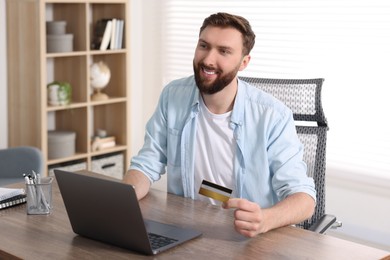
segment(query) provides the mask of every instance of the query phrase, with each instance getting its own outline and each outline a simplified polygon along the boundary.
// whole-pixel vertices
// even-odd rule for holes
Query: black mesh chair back
[[[316,79],[273,79],[261,78],[241,77],[239,78],[255,86],[272,95],[284,103],[292,110],[298,135],[300,140],[304,146],[304,160],[307,165],[307,175],[313,178],[315,183],[315,187],[317,192],[317,203],[314,214],[311,219],[299,224],[298,226],[308,229],[325,215],[325,180],[326,144],[328,125],[322,108],[321,97],[322,84],[324,80],[320,78]]]

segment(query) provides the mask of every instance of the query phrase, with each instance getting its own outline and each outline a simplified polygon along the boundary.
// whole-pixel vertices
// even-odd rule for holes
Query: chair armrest
[[[310,228],[308,229],[310,230],[317,233],[324,234],[328,229],[332,227],[332,225],[336,222],[336,218],[334,215],[324,214],[319,220],[312,224]]]

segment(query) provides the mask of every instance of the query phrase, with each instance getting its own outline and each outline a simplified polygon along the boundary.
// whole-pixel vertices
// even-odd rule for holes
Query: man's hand
[[[141,198],[145,197],[149,190],[150,186],[151,185],[149,180],[146,176],[146,175],[139,171],[135,170],[129,170],[125,175],[123,179],[123,182],[127,184],[133,185],[135,188],[136,193],[138,200],[143,199]]]
[[[249,201],[245,199],[232,198],[230,199],[222,205],[224,209],[234,208],[236,209],[234,213],[235,220],[234,225],[237,232],[247,237],[253,237],[258,234],[263,233],[268,231],[265,221],[265,217],[263,211],[258,204]]]
[[[270,208],[262,208],[257,204],[244,199],[234,198],[230,199],[221,206],[226,209],[235,208],[234,217],[235,218],[234,225],[236,230],[241,234],[248,237],[253,237],[260,233],[264,233],[270,230],[284,226],[295,224],[299,223],[311,217],[314,211],[315,205],[315,200],[306,193],[298,192],[287,197]]]

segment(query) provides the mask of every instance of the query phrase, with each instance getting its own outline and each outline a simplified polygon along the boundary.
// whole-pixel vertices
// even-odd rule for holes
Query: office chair
[[[23,174],[31,174],[33,170],[37,173],[43,173],[44,165],[43,157],[41,151],[35,147],[25,146],[21,146],[19,147],[15,147],[3,149],[0,149],[0,187],[10,184],[24,181]]]
[[[321,96],[322,84],[325,79],[273,79],[244,77],[239,78],[270,94],[281,101],[292,110],[297,132],[300,140],[304,146],[304,160],[307,165],[307,175],[313,178],[314,180],[317,193],[316,197],[317,201],[315,212],[311,218],[297,225],[302,228],[310,230],[319,233],[325,233],[330,227],[338,225],[341,226],[341,222],[336,222],[336,216],[325,214],[325,183],[326,153],[326,142],[328,126],[322,107]]]

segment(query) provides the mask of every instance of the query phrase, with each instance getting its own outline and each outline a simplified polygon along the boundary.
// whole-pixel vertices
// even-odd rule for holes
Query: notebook
[[[26,202],[26,195],[24,189],[12,188],[4,188],[0,187],[0,209],[6,208],[20,204]]]
[[[152,255],[166,250],[201,235],[198,231],[144,219],[143,218],[133,186],[125,184],[119,181],[99,177],[85,173],[77,173],[59,170],[54,170],[57,181],[69,218],[74,233],[92,239],[97,240],[145,254]]]

